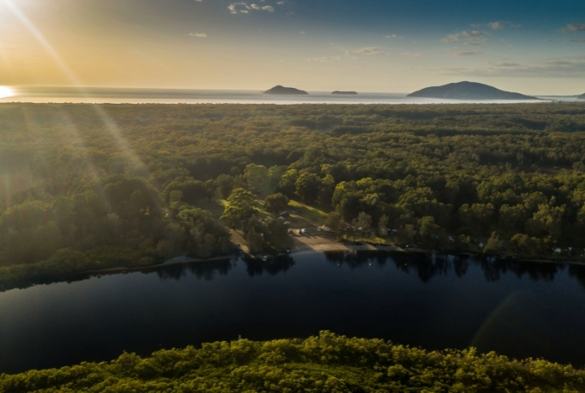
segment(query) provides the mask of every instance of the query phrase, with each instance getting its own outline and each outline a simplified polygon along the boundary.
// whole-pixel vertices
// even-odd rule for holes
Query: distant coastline
[[[501,104],[556,101],[569,102],[584,102],[575,96],[540,97],[542,101],[474,100],[454,100],[410,97],[405,93],[363,92],[356,94],[334,94],[330,91],[309,91],[307,95],[269,95],[257,90],[199,90],[116,88],[87,88],[79,89],[68,87],[44,87],[28,88],[15,88],[16,96],[0,99],[0,104],[9,103],[69,103],[78,104],[82,103],[101,104],[259,104],[282,105],[307,104],[337,104],[352,105],[356,104],[389,105],[452,104]]]
[[[358,95],[358,92],[354,91],[334,91],[330,94],[335,95]]]

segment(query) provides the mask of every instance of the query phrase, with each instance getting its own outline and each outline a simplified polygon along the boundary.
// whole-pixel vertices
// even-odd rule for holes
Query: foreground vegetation
[[[581,392],[585,390],[585,371],[541,360],[513,360],[493,353],[479,354],[473,349],[464,350],[430,351],[394,344],[377,339],[348,338],[324,331],[319,336],[306,339],[285,339],[262,342],[254,342],[243,339],[232,342],[220,342],[205,344],[199,348],[190,347],[183,349],[163,350],[143,358],[133,354],[124,354],[114,361],[103,363],[85,363],[60,369],[32,371],[14,375],[0,375],[0,393],[99,392],[206,392],[399,392],[488,392],[492,393],[503,392]]]
[[[4,104],[0,106],[0,287],[9,288],[24,277],[46,278],[111,267],[148,265],[179,255],[207,258],[231,252],[230,230],[238,231],[254,252],[276,252],[289,247],[287,215],[292,210],[306,212],[308,222],[329,227],[339,237],[416,247],[529,257],[584,258],[585,247],[585,104],[562,104],[413,106],[126,105]]]

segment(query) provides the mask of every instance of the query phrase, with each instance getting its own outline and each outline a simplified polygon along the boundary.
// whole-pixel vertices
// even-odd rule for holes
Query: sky
[[[428,86],[464,80],[477,81],[528,94],[582,94],[585,90],[585,0],[505,0],[475,1],[465,0],[74,0],[0,0],[0,85],[13,86],[35,85],[40,86],[82,85],[87,86],[209,89],[244,89],[263,90],[279,84],[315,91],[344,90],[383,92],[408,92]]]

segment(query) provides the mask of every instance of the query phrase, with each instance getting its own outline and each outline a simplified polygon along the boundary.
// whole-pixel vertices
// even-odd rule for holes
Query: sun
[[[11,88],[7,86],[0,86],[0,99],[12,97],[15,95],[15,91]]]

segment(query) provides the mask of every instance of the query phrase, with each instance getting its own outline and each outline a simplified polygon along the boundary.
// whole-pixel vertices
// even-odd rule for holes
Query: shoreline
[[[369,252],[386,252],[406,254],[423,254],[427,255],[442,254],[465,256],[480,258],[513,259],[524,262],[545,263],[563,264],[585,266],[585,259],[572,259],[549,257],[528,257],[519,255],[505,254],[488,254],[466,250],[451,250],[447,249],[441,250],[435,249],[413,248],[405,248],[393,245],[377,245],[365,242],[357,244],[352,244],[351,242],[335,240],[324,236],[300,236],[294,237],[295,243],[295,251],[310,250],[316,252]]]
[[[573,266],[585,266],[585,259],[565,259],[550,257],[542,257],[534,258],[503,254],[493,255],[469,251],[443,250],[437,250],[417,248],[404,248],[393,245],[376,245],[365,242],[359,243],[353,243],[345,241],[341,241],[324,236],[293,236],[294,245],[286,255],[304,252],[357,254],[362,253],[385,253],[401,255],[415,255],[431,257],[438,255],[449,255],[481,259],[485,259],[489,261],[506,260],[513,260],[524,263],[534,263]],[[277,255],[250,254],[242,244],[237,244],[232,253],[205,258],[194,258],[183,256],[171,258],[163,262],[149,265],[95,269],[69,273],[64,275],[44,278],[35,280],[32,274],[28,283],[25,275],[20,281],[16,280],[12,285],[0,286],[0,292],[16,289],[24,289],[39,285],[44,285],[62,282],[72,282],[97,277],[140,272],[150,272],[167,267],[180,266],[231,261],[235,258],[242,257],[270,264]],[[2,282],[2,277],[0,277],[0,285]],[[266,256],[267,260],[262,260]]]
[[[318,253],[338,253],[357,254],[363,252],[395,253],[405,255],[455,255],[481,259],[485,258],[500,259],[510,259],[528,263],[546,263],[564,265],[585,266],[585,260],[545,257],[533,258],[503,254],[499,255],[486,254],[468,251],[444,250],[438,250],[418,248],[410,248],[406,249],[398,246],[388,245],[376,245],[364,242],[357,244],[336,240],[322,236],[293,237],[294,245],[289,254],[293,254],[307,251]],[[160,268],[193,264],[198,263],[210,263],[230,260],[235,257],[240,256],[257,260],[261,254],[250,254],[246,246],[238,245],[234,253],[206,258],[193,258],[185,256],[175,257],[159,264],[130,267],[121,267],[87,271],[79,274],[93,276],[130,273],[135,272],[156,270]],[[271,260],[265,262],[270,263]]]

